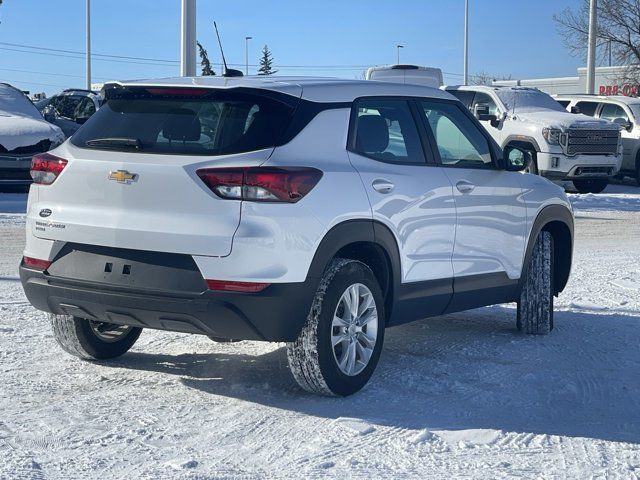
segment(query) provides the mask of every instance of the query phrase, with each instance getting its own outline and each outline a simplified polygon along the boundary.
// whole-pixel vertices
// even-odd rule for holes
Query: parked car
[[[30,169],[33,155],[47,151],[63,142],[65,137],[59,128],[46,122],[31,101],[19,90],[6,83],[0,83],[0,188],[7,187],[22,187],[31,184]]]
[[[583,114],[617,123],[620,127],[623,150],[623,158],[620,173],[634,177],[640,186],[640,127],[637,122],[640,118],[640,98],[624,96],[565,95],[558,95],[553,97],[564,107],[572,113],[579,112]]]
[[[77,89],[69,89],[48,98],[39,101],[35,104],[41,112],[46,120],[60,127],[68,138],[73,135],[80,127],[84,123],[94,114],[101,105],[102,99],[99,93],[87,90]]]
[[[366,73],[366,80],[373,80],[427,86],[429,87],[438,88],[443,85],[443,77],[441,69],[437,68],[412,65],[394,65],[374,67],[370,67]]]
[[[457,86],[446,87],[447,91],[457,97],[481,122],[494,139],[503,147],[517,146],[528,151],[531,158],[528,172],[538,174],[553,180],[571,180],[579,193],[599,193],[606,187],[612,177],[618,174],[622,160],[619,127],[611,122],[582,115],[571,115],[551,97],[537,89],[525,87]]]
[[[70,354],[89,360],[114,358],[128,351],[144,328],[204,334],[214,338],[286,342],[289,367],[301,388],[320,394],[349,395],[363,387],[376,367],[387,327],[433,316],[504,302],[517,302],[517,327],[528,334],[547,334],[553,327],[553,299],[567,284],[572,258],[573,216],[564,189],[539,177],[519,173],[525,166],[525,152],[513,145],[503,151],[467,109],[453,96],[439,89],[380,82],[319,79],[197,77],[107,84],[105,105],[69,140],[52,152],[35,157],[27,220],[27,239],[19,274],[27,297],[34,307],[49,313],[55,339]]]

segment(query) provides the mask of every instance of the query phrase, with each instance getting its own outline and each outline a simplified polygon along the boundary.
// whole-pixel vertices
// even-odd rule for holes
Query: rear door
[[[487,136],[462,105],[457,102],[434,100],[421,100],[419,104],[423,118],[438,149],[439,160],[447,176],[452,184],[457,216],[457,226],[453,256],[454,286],[455,294],[495,286],[507,285],[519,277],[524,253],[526,228],[526,207],[522,200],[521,173],[509,172],[499,169]],[[458,305],[460,310],[471,305]]]
[[[47,239],[114,247],[207,256],[225,256],[230,254],[233,236],[240,221],[241,201],[221,199],[201,181],[196,172],[201,167],[256,166],[267,160],[282,133],[289,126],[293,106],[287,103],[291,97],[281,101],[260,94],[206,89],[146,89],[117,93],[89,119],[70,141],[51,153],[69,162],[53,184],[38,186],[37,206],[30,209],[29,223],[35,236]],[[40,218],[36,212],[52,210],[48,218]]]
[[[451,259],[455,237],[455,210],[452,193],[452,186],[443,169],[437,166],[429,150],[426,158],[415,111],[409,99],[397,98],[364,98],[355,102],[352,114],[352,126],[349,144],[349,159],[359,173],[370,201],[373,218],[387,226],[393,233],[398,243],[402,266],[401,280],[407,289],[414,289],[416,298],[427,295],[432,298],[428,305],[417,305],[414,314],[441,313],[450,299],[453,273]]]

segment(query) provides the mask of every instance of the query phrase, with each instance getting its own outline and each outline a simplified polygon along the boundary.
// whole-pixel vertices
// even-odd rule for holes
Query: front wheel
[[[361,262],[347,259],[334,259],[327,268],[321,280],[312,304],[306,323],[295,342],[287,343],[287,356],[290,369],[297,383],[305,390],[318,394],[344,396],[355,393],[367,383],[377,364],[383,344],[385,321],[383,296],[377,281],[371,269]]]
[[[83,319],[67,315],[49,314],[54,337],[63,350],[77,357],[87,360],[103,360],[118,357],[125,353],[131,348],[138,338],[143,329],[137,327],[117,325],[104,322]]]
[[[607,186],[609,182],[607,179],[583,179],[581,180],[573,180],[573,183],[576,189],[579,193],[601,193]]]
[[[521,293],[517,303],[517,329],[526,333],[543,335],[550,333],[554,326],[553,322],[554,306],[553,298],[554,294],[553,287],[553,266],[554,262],[553,239],[550,232],[542,231],[536,240],[529,263],[524,273]]]

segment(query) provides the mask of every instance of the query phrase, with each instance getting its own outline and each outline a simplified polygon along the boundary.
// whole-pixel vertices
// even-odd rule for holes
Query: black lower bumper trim
[[[307,317],[318,282],[313,277],[302,283],[273,284],[260,293],[242,293],[205,291],[198,293],[179,291],[146,290],[138,287],[105,285],[96,282],[72,280],[29,269],[21,265],[20,276],[27,297],[33,306],[44,311],[57,314],[65,314],[119,324],[181,332],[201,334],[229,339],[248,340],[295,341]]]

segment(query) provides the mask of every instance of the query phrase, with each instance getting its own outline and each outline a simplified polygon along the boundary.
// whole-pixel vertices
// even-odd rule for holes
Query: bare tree
[[[597,44],[601,47],[598,52],[598,59],[602,62],[610,55],[618,65],[627,65],[625,76],[636,81],[640,80],[640,0],[598,0],[597,7]],[[577,8],[567,8],[553,17],[559,33],[563,39],[565,45],[573,55],[586,58],[588,39],[589,9],[589,0],[582,0]]]
[[[494,75],[484,71],[480,71],[471,76],[471,84],[476,85],[492,85],[493,81],[498,80],[509,80],[513,79],[511,75]]]

